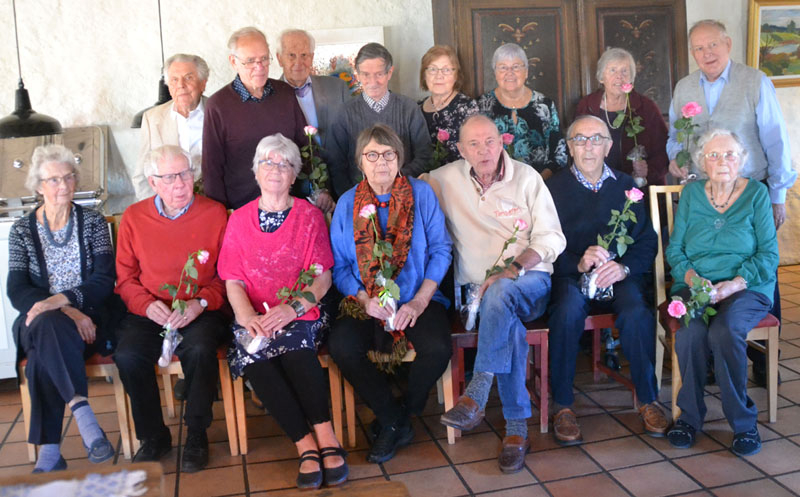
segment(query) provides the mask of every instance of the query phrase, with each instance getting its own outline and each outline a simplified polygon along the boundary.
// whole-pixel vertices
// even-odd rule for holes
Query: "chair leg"
[[[655,367],[656,385],[657,391],[660,391],[662,383],[663,367],[665,348],[664,344],[665,342],[665,330],[658,321],[658,317],[656,317],[656,336]]]
[[[234,411],[236,416],[236,422],[238,433],[240,454],[245,456],[248,452],[248,447],[245,404],[244,399],[244,380],[240,377],[233,381],[234,407]]]
[[[348,444],[351,448],[356,446],[356,415],[355,408],[354,391],[352,385],[347,380],[343,378],[344,388],[345,409],[347,421],[348,433]]]
[[[452,366],[453,360],[451,359],[448,363],[447,367],[440,380],[442,384],[444,409],[446,411],[452,408],[455,404],[454,391],[454,385],[453,370]],[[447,426],[447,438],[449,444],[455,444],[455,429]]]
[[[672,415],[673,421],[677,421],[677,420],[681,413],[681,409],[677,406],[677,399],[679,391],[682,385],[682,381],[679,366],[677,354],[674,345],[675,338],[673,335],[672,360]]]
[[[338,367],[329,357],[327,364],[331,397],[331,405],[333,426],[336,437],[341,445],[344,446],[343,418],[342,417],[343,402],[342,397],[342,382],[340,372]],[[352,427],[348,426],[348,432],[355,429]]]
[[[541,370],[539,374],[540,382],[540,407],[540,433],[548,433],[549,413],[549,365],[548,361],[549,357],[549,336],[545,333],[538,348],[539,352],[539,362]]]
[[[172,375],[166,372],[162,373],[164,393],[165,397],[165,401],[167,408],[167,413],[170,418],[175,418],[175,406],[173,390],[172,379]]]
[[[231,456],[237,456],[239,453],[239,436],[236,419],[236,411],[232,381],[228,364],[227,359],[219,359],[219,376],[222,394],[229,445]]]
[[[442,405],[444,403],[444,399],[443,384],[442,378],[440,378],[437,382],[436,387],[437,385],[437,400],[438,404]]]
[[[125,397],[126,403],[126,411],[128,418],[129,435],[131,442],[131,450],[134,455],[139,450],[140,446],[140,442],[135,432],[135,425],[132,416],[132,408],[130,398],[126,393]]]
[[[124,458],[130,460],[132,457],[131,428],[129,424],[129,419],[130,415],[128,409],[128,404],[126,398],[126,394],[116,366],[112,368],[112,378],[116,405],[117,415]]]
[[[26,440],[30,431],[31,402],[30,398],[30,394],[27,383],[27,379],[25,376],[25,368],[23,365],[20,369],[20,379],[19,377],[21,401],[23,412],[23,420]],[[37,456],[37,447],[33,444],[27,444],[28,457],[30,462],[36,462]]]
[[[769,422],[774,424],[777,420],[777,407],[778,385],[778,358],[779,340],[778,327],[771,327],[767,330],[769,334],[767,342],[767,366],[768,396]]]
[[[600,347],[601,329],[591,329],[592,337],[592,366],[594,381],[596,383],[600,381],[601,377],[601,373],[599,368],[599,364],[601,360],[600,351]]]

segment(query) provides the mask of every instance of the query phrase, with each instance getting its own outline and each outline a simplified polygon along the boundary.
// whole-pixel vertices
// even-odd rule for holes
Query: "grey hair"
[[[740,164],[745,164],[749,156],[749,152],[744,143],[738,135],[732,131],[722,128],[714,128],[707,131],[700,136],[693,154],[693,159],[695,164],[702,169],[704,168],[704,150],[706,145],[715,138],[728,136],[733,139],[739,149],[740,159]]]
[[[76,185],[80,176],[74,158],[74,153],[68,148],[59,144],[50,144],[36,147],[32,155],[30,168],[29,168],[25,183],[25,187],[36,195],[38,185],[42,181],[41,170],[44,164],[53,162],[63,164],[69,164],[72,168],[72,172],[76,174]]]
[[[690,29],[688,35],[690,45],[691,43],[691,37],[695,30],[702,27],[712,27],[717,29],[721,34],[724,39],[731,39],[727,32],[725,24],[718,20],[710,19],[704,19],[694,23]]]
[[[260,36],[264,39],[268,47],[269,45],[267,39],[265,35],[262,31],[257,28],[252,26],[248,26],[239,29],[232,33],[228,41],[227,45],[231,54],[236,56],[236,50],[238,43],[239,39],[246,36],[251,36],[256,35]]]
[[[512,60],[516,58],[522,60],[526,69],[528,69],[528,57],[524,50],[519,45],[511,43],[507,43],[498,47],[495,51],[492,58],[492,69],[495,70],[498,63],[505,60]]]
[[[196,55],[179,53],[173,55],[166,60],[164,66],[164,78],[168,81],[168,73],[170,66],[174,63],[192,63],[195,65],[199,78],[204,81],[208,80],[210,74],[210,70],[206,62],[200,57]]]
[[[361,47],[356,56],[355,61],[355,67],[357,72],[361,63],[366,60],[379,58],[383,60],[385,64],[385,71],[389,71],[393,65],[393,59],[391,53],[382,45],[378,43],[372,42]]]
[[[265,137],[261,139],[257,146],[253,161],[253,173],[257,175],[260,160],[264,159],[272,152],[279,154],[292,165],[295,176],[298,176],[301,170],[302,163],[299,149],[295,143],[280,133],[276,133]]]
[[[592,115],[585,114],[577,117],[575,119],[568,128],[566,135],[567,140],[573,137],[573,131],[576,125],[582,121],[587,120],[593,120],[597,122],[601,123],[606,131],[604,136],[610,138],[610,132],[607,125],[605,121],[597,117]]]
[[[462,138],[463,140],[464,135],[463,131],[466,127],[469,124],[473,121],[481,121],[489,123],[494,125],[496,131],[498,136],[500,136],[500,134],[496,124],[494,120],[486,114],[482,113],[475,113],[467,117],[462,123],[459,129],[459,142],[463,143]]]
[[[190,170],[195,172],[190,155],[180,147],[175,145],[164,145],[152,150],[146,154],[143,165],[143,172],[146,178],[159,174],[158,165],[162,162],[180,157],[185,159]]]
[[[631,53],[624,49],[612,47],[607,49],[599,58],[596,73],[596,78],[598,82],[603,83],[602,78],[606,67],[610,62],[624,61],[628,62],[630,70],[630,83],[634,82],[636,74],[636,65],[635,60]]]
[[[291,35],[302,35],[306,37],[309,42],[310,50],[312,53],[315,51],[316,43],[314,37],[307,31],[300,29],[286,29],[280,33],[278,40],[279,40],[278,46],[277,53],[282,54],[284,47],[284,38]]]

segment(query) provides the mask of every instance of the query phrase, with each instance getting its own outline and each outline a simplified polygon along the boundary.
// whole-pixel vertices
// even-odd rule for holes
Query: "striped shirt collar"
[[[362,92],[362,96],[369,107],[377,113],[379,113],[388,105],[390,98],[391,92],[387,90],[387,91],[384,95],[380,100],[376,101],[369,97],[366,92]]]
[[[593,184],[583,175],[577,167],[573,164],[570,169],[575,178],[585,187],[595,192],[599,191],[603,184],[603,182],[609,178],[617,179],[611,169],[605,164],[603,166],[603,172],[597,182]]]

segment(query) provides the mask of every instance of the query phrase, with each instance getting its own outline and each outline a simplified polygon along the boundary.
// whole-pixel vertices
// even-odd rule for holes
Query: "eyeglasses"
[[[582,135],[576,135],[568,140],[572,142],[577,146],[582,147],[586,146],[587,142],[591,142],[593,146],[597,146],[602,144],[606,140],[611,140],[611,138],[604,136],[600,134],[595,134],[589,137]]]
[[[507,73],[510,71],[517,72],[522,72],[525,68],[525,64],[514,64],[510,66],[503,64],[495,66],[495,70],[500,73]]]
[[[270,171],[277,170],[281,173],[286,173],[293,170],[293,166],[291,164],[284,162],[275,162],[269,159],[263,159],[258,162],[259,167],[263,166],[265,170]]]
[[[68,185],[71,185],[75,183],[77,177],[76,173],[72,172],[63,176],[55,176],[41,179],[41,182],[45,183],[48,186],[55,188],[60,186],[62,182]]]
[[[449,76],[455,72],[455,68],[448,67],[444,67],[440,68],[435,66],[428,66],[425,70],[428,75],[435,76],[440,73],[444,76]]]
[[[254,67],[256,64],[260,64],[261,66],[266,68],[272,61],[272,56],[268,55],[258,58],[253,58],[243,59],[234,54],[234,56],[244,67],[249,69]]]
[[[178,173],[174,173],[162,175],[158,175],[154,174],[152,176],[161,180],[164,184],[168,185],[173,184],[178,177],[184,182],[194,179],[194,170],[190,168],[182,171]]]
[[[711,152],[704,154],[705,159],[711,162],[718,162],[722,160],[726,162],[733,162],[739,158],[740,154],[732,151],[728,151],[723,153],[717,152]]]
[[[373,151],[361,154],[370,162],[376,162],[381,157],[388,162],[397,159],[397,154],[395,150],[388,150],[380,153]]]

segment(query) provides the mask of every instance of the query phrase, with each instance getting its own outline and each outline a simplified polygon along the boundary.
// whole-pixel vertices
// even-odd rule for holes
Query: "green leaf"
[[[399,300],[400,298],[400,291],[399,287],[394,281],[390,279],[391,280],[387,280],[385,288],[386,288],[394,299]]]
[[[717,312],[714,308],[710,307],[707,307],[705,311],[705,313],[709,316],[713,316],[717,314]]]
[[[615,209],[612,209],[611,212],[612,216],[618,216],[620,215],[620,211]]]
[[[198,272],[196,268],[192,265],[192,266],[187,268],[187,274],[190,278],[197,279],[198,277]]]
[[[634,241],[633,238],[627,235],[625,235],[624,238],[626,244],[631,245],[635,242]]]
[[[633,211],[629,211],[629,218],[632,222],[637,223],[638,223],[637,217]]]
[[[612,127],[617,128],[621,125],[625,118],[625,116],[624,112],[618,112],[612,124]]]
[[[509,245],[517,242],[517,238],[515,235],[508,240]]]
[[[623,256],[627,250],[627,246],[625,243],[621,243],[618,239],[617,244],[617,253],[619,257]]]
[[[708,294],[704,292],[699,292],[701,293],[698,293],[695,299],[699,305],[706,305],[710,302],[710,298]]]
[[[309,291],[306,291],[302,292],[303,299],[304,298],[311,303],[316,303],[316,299],[313,293]]]

